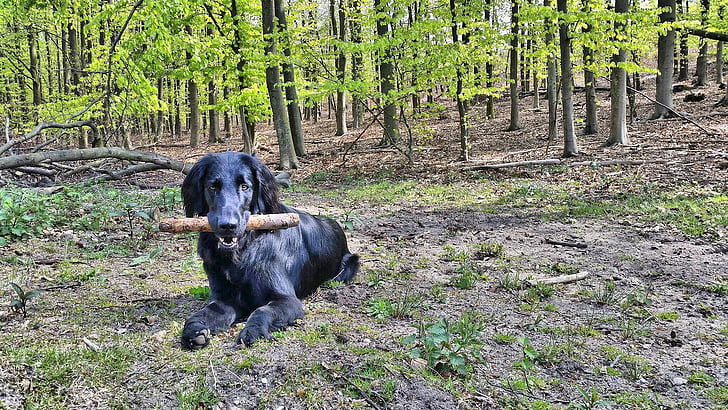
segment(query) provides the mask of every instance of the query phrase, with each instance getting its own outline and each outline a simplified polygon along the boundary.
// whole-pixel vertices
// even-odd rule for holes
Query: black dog
[[[284,328],[304,315],[301,299],[311,294],[320,285],[330,279],[347,282],[356,275],[359,265],[358,256],[349,252],[344,232],[335,221],[293,209],[279,202],[277,182],[270,170],[256,158],[248,154],[230,152],[206,155],[192,168],[181,187],[187,217],[207,215],[213,233],[199,233],[198,251],[208,278],[211,294],[210,303],[187,319],[182,334],[182,345],[192,350],[208,345],[210,335],[228,329],[233,323],[247,319],[246,325],[239,334],[237,342],[249,345],[262,337],[269,340],[271,332]],[[250,214],[295,212],[300,215],[300,225],[288,229],[265,231],[244,231]]]

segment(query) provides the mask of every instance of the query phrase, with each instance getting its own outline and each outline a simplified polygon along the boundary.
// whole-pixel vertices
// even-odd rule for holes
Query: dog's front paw
[[[242,344],[249,346],[259,339],[264,339],[269,340],[272,338],[270,334],[267,330],[257,326],[248,326],[246,325],[240,332],[238,336],[237,343]]]
[[[208,345],[210,341],[210,337],[211,333],[210,330],[199,323],[191,323],[186,325],[182,333],[181,342],[183,347],[190,350],[196,350],[204,347]]]

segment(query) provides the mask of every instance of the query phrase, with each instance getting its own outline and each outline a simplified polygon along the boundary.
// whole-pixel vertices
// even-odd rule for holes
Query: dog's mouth
[[[218,237],[219,242],[218,243],[218,247],[221,249],[230,250],[236,248],[238,244],[238,238],[236,237]]]

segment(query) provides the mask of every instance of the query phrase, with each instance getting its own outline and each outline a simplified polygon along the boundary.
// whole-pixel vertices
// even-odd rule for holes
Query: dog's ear
[[[280,213],[278,184],[272,172],[260,161],[256,158],[252,159],[252,167],[258,187],[255,191],[255,197],[251,205],[253,214],[259,214]]]
[[[205,199],[203,183],[205,174],[210,162],[205,157],[195,164],[187,175],[183,182],[181,190],[186,217],[202,216],[206,215],[209,210]]]

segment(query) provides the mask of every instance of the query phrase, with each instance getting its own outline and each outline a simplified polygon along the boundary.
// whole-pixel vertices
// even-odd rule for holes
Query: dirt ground
[[[177,337],[185,317],[205,304],[187,291],[205,284],[191,235],[153,235],[146,249],[99,259],[84,259],[82,249],[116,240],[91,232],[49,232],[46,237],[8,244],[3,254],[37,261],[20,269],[6,258],[0,263],[2,283],[22,273],[29,287],[47,288],[26,319],[8,310],[0,313],[1,351],[11,359],[0,364],[0,408],[23,408],[35,396],[34,407],[103,408],[335,409],[342,408],[443,409],[468,408],[654,408],[693,409],[728,408],[728,232],[724,224],[706,235],[690,236],[671,226],[624,215],[596,217],[558,214],[534,193],[522,192],[518,204],[497,202],[504,182],[526,187],[552,184],[588,198],[618,197],[644,186],[670,187],[679,184],[723,195],[727,194],[728,110],[709,106],[722,91],[716,87],[700,90],[710,97],[704,102],[687,104],[676,94],[677,107],[713,134],[681,119],[647,122],[640,119],[630,126],[631,146],[604,149],[609,117],[603,107],[599,135],[579,137],[580,157],[564,161],[657,160],[636,166],[521,167],[497,171],[461,172],[464,166],[559,157],[560,147],[546,142],[545,109],[527,109],[531,102],[524,98],[524,130],[508,133],[504,99],[497,120],[482,120],[482,107],[475,107],[472,162],[457,163],[456,119],[452,110],[414,131],[416,147],[411,164],[397,151],[377,147],[378,131],[334,137],[332,120],[307,125],[311,151],[293,174],[294,187],[281,194],[293,206],[353,223],[348,233],[351,250],[362,256],[362,270],[354,284],[325,287],[304,302],[306,317],[274,339],[243,350],[231,344],[242,325],[215,337],[209,348],[196,352],[181,351]],[[478,337],[482,359],[474,362],[467,378],[425,369],[402,341],[422,324],[444,319],[454,322],[466,316],[482,325]],[[47,385],[57,379],[42,370],[49,351],[87,354],[123,357],[128,366],[67,368],[56,391]],[[554,286],[551,294],[533,298],[533,286],[507,284],[528,278],[553,277],[578,271],[587,278]],[[57,285],[52,281],[68,264],[100,269],[105,280]],[[206,152],[237,148],[234,142],[206,146],[193,150],[173,145],[150,148],[190,163]],[[391,200],[368,199],[350,194],[352,185],[391,181]],[[467,200],[445,194],[441,200],[422,201],[431,185],[449,185],[474,192]],[[260,129],[260,157],[274,167],[277,149],[269,126]],[[479,272],[471,289],[460,289],[451,282],[465,263]],[[139,182],[156,186],[180,184],[181,177],[170,172],[139,177]],[[371,300],[389,299],[401,308],[397,315],[378,317]],[[498,256],[474,256],[474,246],[486,243],[503,244]],[[152,260],[132,267],[131,260],[158,247],[165,250]],[[527,371],[516,365],[527,356],[526,342],[538,352]],[[396,196],[397,181],[411,181],[409,196]],[[652,109],[648,101],[639,99],[638,118],[646,118]],[[38,392],[51,390],[59,397],[38,405]],[[490,183],[494,196],[477,196]]]

